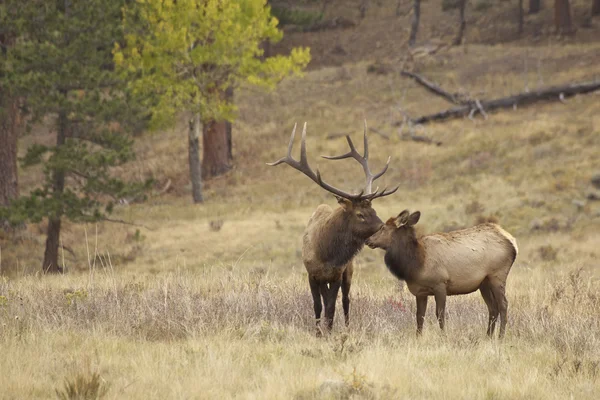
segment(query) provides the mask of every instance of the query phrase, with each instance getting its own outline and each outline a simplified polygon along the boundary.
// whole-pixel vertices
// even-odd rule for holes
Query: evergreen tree
[[[121,10],[129,0],[63,0],[57,1],[37,0],[4,0],[0,6],[0,25],[16,33],[17,39],[1,60],[3,73],[0,87],[7,87],[24,100],[31,121],[52,120],[55,144],[50,146],[34,145],[29,148],[23,162],[24,166],[43,164],[43,182],[28,195],[13,202],[11,207],[2,211],[12,223],[48,220],[47,238],[42,271],[53,273],[61,271],[58,261],[61,225],[64,218],[77,222],[91,222],[106,219],[117,199],[141,192],[147,184],[139,183],[129,184],[112,175],[113,168],[133,159],[132,138],[127,133],[140,126],[141,114],[131,94],[124,90],[125,86],[114,71],[112,60],[112,50],[116,42],[123,41]]]
[[[233,119],[235,107],[227,93],[241,83],[245,82],[270,88],[289,74],[299,72],[310,60],[309,49],[293,49],[289,56],[277,56],[261,59],[263,52],[260,44],[267,40],[278,41],[283,35],[277,28],[277,20],[271,16],[270,8],[264,0],[138,0],[125,10],[126,44],[122,47],[117,44],[114,61],[126,71],[134,75],[131,86],[136,94],[142,94],[148,101],[157,100],[153,109],[153,123],[156,128],[172,123],[175,115],[186,111],[190,116],[190,125],[188,138],[190,175],[194,202],[201,202],[201,165],[198,159],[198,139],[201,130],[199,124],[203,125],[205,152],[211,152],[226,160],[229,154],[227,133],[225,129],[215,130],[214,121],[229,120]]]
[[[0,62],[0,207],[7,207],[19,194],[18,179],[17,156],[17,147],[20,122],[20,115],[18,107],[18,100],[9,88],[1,85],[2,79],[5,74],[4,68],[6,63]],[[9,47],[14,44],[14,36],[12,32],[0,26],[0,60],[5,59]],[[0,219],[0,229],[8,227],[7,221]],[[2,0],[0,0],[0,13],[3,7]]]

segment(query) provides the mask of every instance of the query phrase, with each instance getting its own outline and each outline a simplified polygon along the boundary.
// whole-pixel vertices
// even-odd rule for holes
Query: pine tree
[[[227,93],[243,82],[270,88],[291,73],[298,73],[310,60],[309,49],[293,49],[289,56],[277,56],[260,59],[263,52],[261,45],[265,40],[278,41],[283,35],[277,28],[277,20],[271,16],[270,9],[265,0],[139,0],[125,10],[126,44],[115,49],[115,62],[132,75],[132,86],[135,93],[143,95],[147,100],[156,99],[153,109],[153,123],[156,128],[173,122],[175,115],[184,112],[190,115],[190,125],[188,137],[190,174],[194,202],[202,202],[201,183],[201,164],[197,161],[198,149],[199,123],[203,124],[204,145],[216,147],[203,149],[219,155],[220,159],[228,159],[227,129],[212,130],[214,121],[233,120],[235,107]]]
[[[17,159],[17,147],[20,122],[20,114],[18,106],[18,100],[9,88],[0,84],[0,208],[8,207],[12,201],[18,197],[19,193]],[[0,59],[5,59],[9,47],[13,45],[15,39],[13,33],[5,29],[0,29]],[[0,83],[7,72],[4,69],[6,65],[0,61]],[[0,229],[9,227],[5,220],[0,219]],[[0,2],[0,13],[3,6]]]
[[[112,175],[113,168],[133,159],[131,131],[139,126],[142,114],[131,94],[124,90],[124,83],[113,70],[112,49],[117,41],[123,41],[121,9],[129,0],[65,0],[49,2],[44,0],[4,0],[0,12],[0,25],[16,33],[17,39],[1,61],[4,72],[0,86],[9,88],[23,99],[31,121],[52,120],[55,145],[32,145],[28,150],[23,163],[24,167],[36,164],[43,164],[43,182],[28,195],[17,200],[3,214],[13,223],[26,221],[37,222],[47,219],[48,223],[46,246],[42,268],[44,272],[55,273],[61,270],[58,261],[61,225],[64,218],[77,222],[91,222],[106,219],[117,199],[139,193],[146,187],[145,183],[127,183]]]

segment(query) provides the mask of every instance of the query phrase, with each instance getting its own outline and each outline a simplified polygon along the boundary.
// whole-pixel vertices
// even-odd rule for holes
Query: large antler
[[[304,174],[324,189],[335,195],[351,200],[370,200],[379,197],[386,196],[395,192],[399,187],[387,192],[385,189],[381,192],[376,191],[371,193],[371,188],[372,182],[383,175],[387,170],[389,163],[389,159],[383,171],[375,175],[371,174],[367,164],[368,150],[367,138],[365,130],[365,157],[361,157],[356,151],[349,137],[347,137],[352,151],[347,154],[336,157],[324,157],[331,159],[340,159],[350,157],[358,159],[367,175],[367,194],[364,190],[357,194],[351,194],[343,191],[325,182],[321,177],[319,170],[314,172],[308,163],[306,153],[306,123],[305,121],[302,133],[301,142],[301,153],[299,161],[294,159],[291,154],[293,149],[295,135],[297,124],[295,124],[291,136],[286,156],[273,163],[267,163],[267,165],[274,166],[285,163]],[[353,152],[359,157],[365,161],[360,161],[358,158],[354,157]]]
[[[349,135],[345,135],[350,148],[350,152],[337,156],[321,156],[324,158],[331,160],[339,160],[348,158],[352,158],[359,162],[363,168],[364,174],[365,172],[366,182],[365,187],[363,192],[366,193],[363,197],[370,199],[386,196],[394,193],[398,190],[399,186],[397,186],[393,189],[388,191],[386,187],[380,192],[378,192],[378,186],[374,193],[372,190],[372,186],[373,182],[385,174],[389,166],[391,155],[388,159],[385,166],[382,171],[376,174],[371,173],[368,163],[369,150],[368,149],[367,126],[366,119],[364,122],[364,156],[361,156],[356,149]]]

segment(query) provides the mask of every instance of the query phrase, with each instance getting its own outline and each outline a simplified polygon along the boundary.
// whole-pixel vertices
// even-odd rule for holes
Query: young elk
[[[416,297],[417,307],[417,333],[421,334],[427,305],[428,296],[433,295],[436,302],[436,315],[441,329],[444,330],[446,295],[454,295],[467,294],[479,289],[489,311],[488,335],[493,336],[496,321],[500,315],[501,320],[499,336],[504,336],[507,319],[507,300],[505,294],[505,287],[508,274],[518,253],[516,239],[498,225],[490,223],[481,224],[471,228],[445,233],[437,233],[416,238],[414,226],[420,219],[420,211],[410,214],[408,210],[404,210],[395,218],[390,218],[382,228],[367,240],[368,247],[385,249],[385,263],[388,268],[397,278],[406,281],[409,291]]]
[[[346,326],[349,322],[349,295],[353,271],[352,259],[360,251],[368,237],[380,229],[383,223],[371,206],[371,201],[377,198],[393,194],[399,187],[390,190],[372,191],[372,183],[386,172],[391,158],[381,172],[373,175],[368,167],[368,146],[366,125],[365,121],[364,142],[364,155],[360,155],[355,148],[350,137],[346,136],[350,149],[348,153],[338,156],[322,156],[333,161],[352,157],[362,165],[366,178],[365,189],[358,194],[350,194],[334,187],[323,180],[317,168],[316,174],[308,164],[306,153],[306,122],[302,131],[300,160],[295,160],[291,155],[295,136],[296,126],[294,126],[286,156],[269,165],[273,166],[285,163],[306,175],[321,187],[335,195],[340,206],[334,210],[328,205],[323,204],[318,207],[309,220],[303,236],[302,258],[307,272],[313,299],[317,330],[317,335],[321,335],[320,321],[322,309],[321,296],[325,307],[325,319],[327,332],[331,331],[335,312],[335,305],[340,287],[342,288],[342,301]]]

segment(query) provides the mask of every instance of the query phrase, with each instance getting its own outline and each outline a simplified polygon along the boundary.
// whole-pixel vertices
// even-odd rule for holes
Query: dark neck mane
[[[414,279],[416,274],[423,264],[424,257],[423,250],[413,230],[410,234],[395,234],[390,247],[386,252],[384,259],[387,267],[393,275],[402,280],[407,281]]]
[[[362,248],[366,239],[354,237],[350,225],[350,218],[341,208],[337,208],[331,215],[320,232],[316,241],[318,255],[320,260],[336,267],[342,266],[348,263]]]

